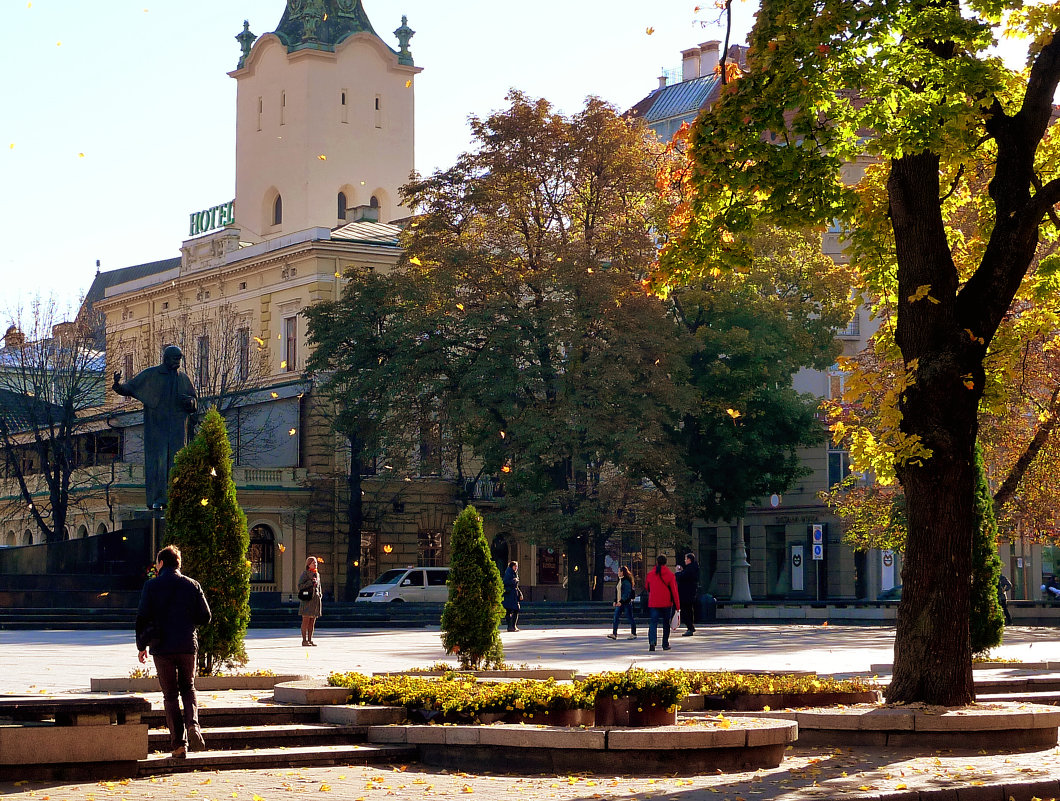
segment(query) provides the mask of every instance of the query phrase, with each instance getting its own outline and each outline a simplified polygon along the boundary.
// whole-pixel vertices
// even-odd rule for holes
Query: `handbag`
[[[310,588],[299,590],[298,595],[299,600],[304,601],[310,601],[313,597],[313,590]]]
[[[678,607],[674,612],[670,622],[670,627],[671,631],[675,631],[680,628],[681,624],[681,619],[680,610]]]

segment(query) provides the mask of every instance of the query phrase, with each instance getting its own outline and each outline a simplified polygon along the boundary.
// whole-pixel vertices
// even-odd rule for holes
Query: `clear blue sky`
[[[0,186],[0,276],[0,321],[6,325],[10,309],[38,293],[75,304],[92,281],[97,258],[107,270],[178,255],[190,212],[230,200],[234,193],[234,81],[225,74],[234,68],[240,51],[234,38],[246,17],[258,36],[276,28],[285,7],[285,0],[31,0],[0,0],[0,25],[5,41],[0,51]],[[539,0],[517,3],[476,0],[363,0],[374,27],[390,45],[403,13],[417,32],[410,49],[423,72],[417,79],[416,169],[424,173],[449,166],[469,145],[467,118],[501,108],[509,88],[548,99],[565,112],[577,111],[587,95],[597,95],[625,109],[655,88],[661,68],[678,67],[681,50],[723,35],[712,22],[708,2],[697,14],[695,2],[624,0]],[[736,43],[744,40],[754,8],[739,4]]]

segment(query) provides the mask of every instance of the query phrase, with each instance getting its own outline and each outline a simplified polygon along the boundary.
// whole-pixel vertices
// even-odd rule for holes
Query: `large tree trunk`
[[[976,411],[983,384],[982,364],[956,320],[957,279],[939,209],[938,158],[926,152],[894,160],[888,184],[899,268],[899,311],[896,337],[912,382],[901,398],[902,432],[931,450],[929,456],[899,462],[898,474],[906,495],[909,527],[903,573],[903,597],[898,612],[893,678],[886,695],[889,702],[919,701],[950,706],[967,704],[974,700],[969,633],[972,540],[975,525],[973,449],[977,433]],[[928,284],[930,299],[917,290]]]
[[[566,542],[567,564],[567,600],[573,602],[584,602],[590,600],[589,587],[588,552],[588,542],[586,533],[583,531],[568,538]]]

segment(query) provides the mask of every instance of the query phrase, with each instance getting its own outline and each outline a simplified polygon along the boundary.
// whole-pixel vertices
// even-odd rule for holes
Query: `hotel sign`
[[[234,222],[234,200],[202,211],[190,213],[190,219],[189,236],[196,236],[214,229],[221,228]]]

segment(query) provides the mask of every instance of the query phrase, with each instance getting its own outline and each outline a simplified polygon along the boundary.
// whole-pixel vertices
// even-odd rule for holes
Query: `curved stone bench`
[[[547,773],[590,772],[608,774],[628,773],[634,764],[638,772],[695,774],[705,771],[735,771],[779,766],[786,748],[798,737],[798,726],[793,720],[749,719],[703,720],[684,725],[643,728],[567,728],[519,724],[467,725],[396,725],[368,727],[369,742],[415,745],[423,763],[457,770],[495,770],[517,751],[520,771]]]
[[[273,687],[273,698],[276,703],[307,705],[345,705],[349,700],[351,692],[348,688],[331,686],[323,683],[319,680],[307,679],[306,680],[288,681],[277,684]]]
[[[827,745],[865,745],[920,748],[965,748],[997,752],[1015,749],[1057,746],[1060,709],[1050,706],[1016,703],[998,702],[958,708],[915,706],[889,707],[866,706],[841,709],[811,709],[769,714],[798,722],[800,743]]]

